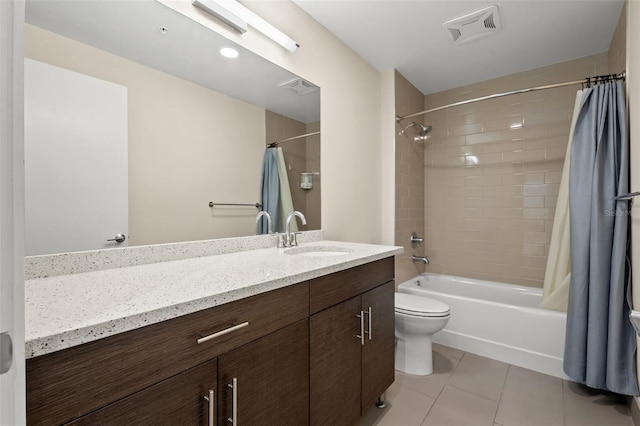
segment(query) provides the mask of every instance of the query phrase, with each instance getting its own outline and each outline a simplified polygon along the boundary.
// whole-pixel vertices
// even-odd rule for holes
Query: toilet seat
[[[395,312],[407,315],[423,317],[445,317],[450,315],[450,307],[444,303],[437,300],[411,294],[395,292]]]

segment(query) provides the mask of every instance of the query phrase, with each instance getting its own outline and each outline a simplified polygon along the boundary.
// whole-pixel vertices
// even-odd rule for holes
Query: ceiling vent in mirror
[[[313,84],[308,81],[301,78],[296,78],[286,82],[279,85],[279,87],[285,90],[291,91],[299,95],[304,95],[318,91],[319,87]]]
[[[493,5],[447,21],[442,25],[447,31],[453,44],[461,44],[500,32],[501,28],[500,19],[497,6]]]

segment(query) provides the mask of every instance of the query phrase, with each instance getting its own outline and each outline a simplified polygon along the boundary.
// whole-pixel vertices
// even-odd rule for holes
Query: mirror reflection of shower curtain
[[[262,189],[261,198],[262,210],[268,213],[271,217],[275,232],[275,225],[280,219],[279,215],[280,209],[280,181],[277,163],[277,152],[275,148],[266,148],[264,158],[262,176]],[[268,223],[266,218],[263,217],[259,220],[257,234],[268,234]]]
[[[638,395],[635,354],[636,348],[636,336],[629,319],[630,307],[630,278],[629,237],[630,213],[628,201],[615,201],[615,197],[629,192],[629,136],[624,87],[621,80],[597,85],[584,91],[580,112],[576,124],[572,145],[570,175],[571,255],[571,274],[564,359],[564,370],[569,377],[588,386],[627,395]]]
[[[569,183],[571,148],[571,143],[575,128],[576,121],[580,108],[583,93],[580,89],[576,95],[573,115],[564,163],[554,220],[546,267],[541,307],[561,311],[567,310],[571,272],[570,247],[569,194]]]
[[[262,210],[268,212],[272,219],[273,232],[284,232],[286,219],[287,215],[294,210],[284,157],[282,148],[266,148],[265,153],[263,166],[262,189]],[[261,218],[258,224],[258,234],[267,234],[267,222],[266,218]],[[294,219],[292,220],[290,228],[291,232],[297,232],[298,229]]]
[[[286,216],[294,210],[291,192],[287,173],[287,169],[282,148],[278,147],[277,150],[277,157],[278,171],[280,179],[280,207],[279,222],[275,222],[274,223],[274,232],[284,232],[286,228]],[[295,218],[293,218],[290,223],[290,232],[298,232],[297,223]]]

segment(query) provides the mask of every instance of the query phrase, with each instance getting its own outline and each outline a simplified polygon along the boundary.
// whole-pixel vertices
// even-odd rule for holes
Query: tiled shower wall
[[[306,148],[306,167],[304,171],[314,173],[313,180],[313,189],[304,190],[306,198],[306,210],[304,213],[307,220],[307,229],[321,229],[321,187],[322,177],[320,173],[321,143],[321,135],[317,135],[307,137],[305,142]],[[307,123],[305,133],[309,133],[320,132],[320,122]]]
[[[425,232],[427,240],[427,253],[432,261],[428,271],[540,287],[543,283],[550,238],[575,97],[576,86],[511,96],[448,109],[429,115],[428,120],[434,127],[433,137],[427,145],[424,154],[426,168],[425,205]],[[607,53],[596,55],[430,95],[425,97],[425,109],[463,100],[516,89],[578,79],[607,73]]]
[[[421,146],[411,141],[412,129],[405,135],[395,135],[396,194],[395,199],[395,244],[404,247],[405,253],[396,259],[396,282],[400,283],[424,271],[478,278],[539,287],[543,284],[555,209],[577,87],[573,86],[507,97],[449,109],[413,119],[434,126],[433,137]],[[401,116],[438,106],[500,92],[612,73],[620,73],[625,69],[626,47],[626,3],[607,52],[425,96],[399,73],[395,73],[395,113]],[[413,231],[426,237],[425,247],[412,248],[408,238]],[[432,262],[427,266],[411,262],[411,254],[428,256]]]
[[[626,68],[626,33],[627,7],[628,1],[625,1],[618,23],[612,38],[608,53],[608,59],[609,73],[622,73]]]
[[[425,232],[427,240],[427,253],[432,262],[428,269],[433,272],[540,287],[543,282],[558,192],[568,140],[577,87],[566,87],[506,97],[448,109],[427,116],[427,121],[434,126],[433,137],[425,146]],[[578,79],[608,73],[608,52],[425,96],[425,109],[463,100],[522,88]]]
[[[314,185],[313,189],[300,189],[301,172],[319,172],[320,166],[320,135],[288,142],[280,145],[287,165],[287,171],[294,209],[301,211],[306,216],[307,226],[298,225],[300,230],[313,230],[321,228],[320,191],[320,174],[313,176]],[[320,122],[306,124],[265,109],[265,138],[267,143],[320,130]]]
[[[425,182],[425,165],[423,160],[424,146],[413,144],[411,138],[414,129],[409,129],[405,135],[397,135],[402,127],[397,125],[395,143],[396,186],[395,205],[395,244],[404,247],[404,253],[396,258],[395,275],[397,283],[401,283],[425,271],[424,264],[411,262],[411,254],[420,256],[424,255],[424,247],[412,248],[408,240],[412,232],[422,235],[425,228],[425,212],[424,208]],[[424,103],[424,95],[400,74],[395,72],[395,109],[397,115],[405,115],[422,110]],[[416,117],[416,122],[422,122],[422,117]],[[409,121],[403,123],[406,127]]]

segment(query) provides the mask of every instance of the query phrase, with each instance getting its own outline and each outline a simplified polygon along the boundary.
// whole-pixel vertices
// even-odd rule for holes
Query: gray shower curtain
[[[280,197],[280,182],[277,164],[277,148],[267,148],[265,151],[262,174],[262,210],[268,212],[271,217],[274,230],[280,219],[279,215]],[[258,234],[268,234],[268,224],[266,218],[262,217],[258,224]]]
[[[629,143],[623,82],[602,83],[584,91],[571,148],[570,201],[571,277],[567,322],[564,369],[569,377],[588,386],[628,395],[638,395],[635,361],[636,342],[635,334],[628,317],[630,308],[629,206],[627,201],[615,201],[614,197],[629,192]]]

